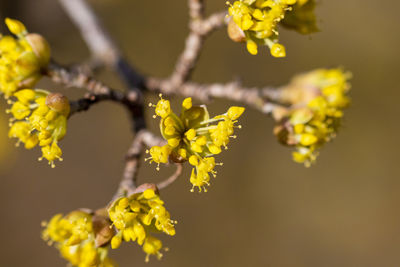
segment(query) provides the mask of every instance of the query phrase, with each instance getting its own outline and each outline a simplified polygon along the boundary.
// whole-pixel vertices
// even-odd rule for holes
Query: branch
[[[133,90],[140,88],[143,80],[143,78],[123,57],[121,52],[114,41],[101,23],[100,20],[91,7],[87,4],[85,0],[58,0],[70,18],[80,31],[81,35],[91,52],[94,59],[93,65],[98,66],[102,64],[113,67],[129,86]]]
[[[82,88],[88,91],[84,98],[71,102],[71,115],[77,112],[88,110],[93,104],[107,100],[118,102],[125,105],[132,113],[136,114],[136,107],[141,99],[137,91],[130,91],[126,93],[111,88],[99,81],[87,75],[78,69],[64,67],[54,62],[52,62],[49,66],[46,73],[54,82],[62,84],[65,86],[70,87]]]
[[[275,107],[284,105],[282,103],[281,90],[270,87],[258,88],[250,88],[242,87],[239,82],[235,81],[230,83],[222,84],[217,83],[213,84],[200,84],[191,82],[187,82],[181,85],[179,90],[179,94],[185,97],[192,97],[198,99],[203,102],[208,102],[213,98],[217,98],[226,99],[249,105],[257,109],[266,114],[271,113]],[[146,83],[146,87],[148,90],[162,92],[160,93],[171,94],[170,90],[166,91],[164,84],[170,82],[167,80],[161,80],[154,78],[149,78]]]
[[[144,109],[142,91],[146,90],[153,91],[158,91],[168,94],[179,94],[207,101],[214,97],[227,99],[245,103],[255,107],[265,113],[270,113],[275,107],[273,100],[279,99],[279,92],[268,88],[242,88],[239,83],[233,82],[226,84],[215,84],[205,85],[188,82],[193,71],[196,66],[206,38],[214,31],[227,24],[226,12],[216,13],[206,18],[204,14],[204,0],[188,0],[190,17],[189,26],[190,31],[185,43],[184,49],[177,61],[173,73],[166,79],[147,78],[137,72],[122,56],[114,41],[102,26],[96,15],[85,0],[59,0],[68,14],[79,29],[93,56],[106,65],[112,66],[129,87],[128,93],[124,93],[114,90],[80,71],[65,68],[53,63],[47,73],[54,81],[70,86],[86,88],[89,94],[82,99],[72,103],[72,113],[88,109],[93,104],[106,100],[116,101],[125,104],[131,112],[135,126],[134,130],[136,135],[126,157],[125,169],[118,189],[113,199],[122,195],[132,193],[137,187],[137,179],[140,159],[145,145],[149,147],[166,143],[162,139],[156,137],[146,129],[144,117]],[[159,189],[167,187],[179,177],[182,171],[182,164],[177,164],[176,172],[166,180],[158,184]]]
[[[119,50],[109,34],[101,24],[97,16],[86,2],[82,0],[59,0],[60,3],[73,22],[74,22],[80,31],[94,58],[101,61],[107,65],[114,65],[120,56]]]
[[[214,14],[203,20],[202,4],[202,0],[189,0],[189,4],[191,17],[189,24],[190,32],[185,42],[185,46],[175,65],[174,71],[163,85],[164,90],[168,92],[176,90],[186,81],[190,78],[192,72],[196,65],[203,47],[203,44],[207,36],[217,29],[225,25],[225,19],[226,13],[224,12]]]
[[[159,145],[163,145],[166,141],[156,136],[147,130],[140,130],[136,135],[133,141],[131,146],[128,151],[126,157],[126,163],[122,178],[117,191],[113,198],[113,200],[125,194],[130,194],[136,189],[137,185],[137,178],[141,156],[145,147],[149,147]]]
[[[205,9],[204,6],[204,0],[188,0],[189,12],[190,18],[191,20],[202,19],[204,16]]]
[[[183,169],[183,165],[179,163],[178,163],[174,165],[176,165],[176,170],[170,177],[163,181],[157,184],[157,188],[160,190],[165,188],[172,184],[172,183],[176,181],[176,180],[182,173]]]
[[[62,66],[52,61],[49,65],[47,70],[45,74],[55,82],[63,85],[69,87],[73,87],[85,89],[92,94],[108,94],[112,89],[101,82],[89,76],[83,72],[76,68],[70,68]]]
[[[112,101],[121,103],[125,104],[129,107],[129,101],[126,97],[126,95],[121,92],[112,90],[109,94],[88,94],[86,95],[82,98],[78,100],[70,102],[71,107],[70,116],[73,116],[72,115],[83,111],[87,111],[91,106],[97,103],[104,101]]]

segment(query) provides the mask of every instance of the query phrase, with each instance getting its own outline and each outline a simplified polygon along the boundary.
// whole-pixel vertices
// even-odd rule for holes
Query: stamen
[[[200,125],[203,125],[215,122],[222,121],[225,119],[223,118],[214,118],[200,122]]]

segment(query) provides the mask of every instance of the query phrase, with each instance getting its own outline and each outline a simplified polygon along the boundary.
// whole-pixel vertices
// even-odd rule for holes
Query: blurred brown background
[[[287,59],[273,59],[264,48],[258,57],[250,56],[242,45],[231,42],[223,31],[214,34],[207,42],[194,77],[199,82],[223,82],[239,76],[247,86],[283,85],[296,73],[319,67],[343,66],[353,72],[352,107],[346,111],[345,124],[338,138],[323,149],[316,165],[308,169],[291,161],[290,150],[279,145],[272,134],[273,121],[249,108],[240,122],[245,126],[227,151],[218,158],[225,163],[207,194],[189,193],[188,172],[173,185],[162,192],[172,216],[179,221],[176,237],[160,237],[170,249],[160,263],[153,257],[148,266],[361,266],[400,266],[400,212],[399,116],[400,91],[398,86],[400,5],[399,1],[347,0],[319,1],[318,14],[322,31],[309,37],[282,30],[281,38],[288,51]],[[40,238],[40,222],[59,212],[67,212],[80,207],[96,208],[106,204],[115,191],[123,169],[125,152],[132,139],[129,122],[123,108],[110,103],[105,103],[70,119],[68,136],[61,143],[65,160],[54,169],[36,160],[40,153],[38,149],[31,151],[13,147],[14,140],[7,140],[7,117],[0,116],[0,200],[2,204],[0,228],[0,266],[66,266],[54,248],[48,247]],[[187,9],[185,0],[170,1],[92,0],[93,5],[128,57],[142,72],[160,76],[168,75],[182,47],[186,33]],[[55,59],[64,63],[80,62],[88,57],[88,51],[76,30],[55,0],[0,0],[0,20],[7,16],[23,20],[30,30],[42,33],[50,41]],[[144,254],[136,244],[126,244],[111,254],[122,266],[144,266]],[[164,167],[159,175],[152,166],[143,165],[139,181],[155,181],[171,171]],[[104,72],[100,77],[110,85],[123,88],[115,75]],[[215,100],[209,109],[213,112],[225,110],[231,103]],[[225,8],[225,0],[208,1],[208,12]],[[78,98],[83,92],[76,89],[62,90],[72,98]],[[48,89],[61,90],[49,81],[45,79],[39,86]],[[148,111],[149,124],[157,131],[157,122],[152,120]],[[4,101],[1,101],[1,110],[5,109]]]

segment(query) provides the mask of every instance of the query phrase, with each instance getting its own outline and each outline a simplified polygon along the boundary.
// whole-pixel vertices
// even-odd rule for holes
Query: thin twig
[[[136,100],[135,102],[129,102],[129,108],[131,112],[131,116],[133,128],[133,132],[137,132],[147,127],[144,116],[143,96],[142,94],[144,77],[129,63],[125,60],[117,46],[115,41],[111,37],[102,25],[100,20],[91,7],[87,4],[85,0],[59,0],[64,9],[80,31],[82,36],[87,44],[94,58],[108,66],[112,67],[115,71],[123,80],[129,88],[129,92],[128,99],[132,98]]]
[[[89,76],[83,72],[76,68],[69,68],[58,64],[52,61],[49,65],[45,74],[49,77],[55,82],[63,85],[69,87],[73,87],[85,89],[92,94],[108,94],[112,89],[101,82]]]
[[[177,163],[176,166],[176,170],[170,177],[163,181],[157,184],[157,188],[160,190],[165,188],[172,184],[172,183],[176,181],[177,177],[178,179],[181,174],[182,174],[183,166],[181,163]]]
[[[188,0],[189,14],[191,20],[202,19],[204,16],[205,9],[204,4],[204,0]]]
[[[113,198],[114,199],[119,197],[125,194],[130,194],[136,189],[137,185],[137,179],[139,168],[140,162],[140,158],[142,154],[145,147],[149,147],[164,144],[165,141],[146,130],[140,130],[136,135],[127,153],[126,158],[126,163],[122,178],[117,191]]]
[[[83,111],[87,111],[91,106],[97,103],[105,101],[112,101],[120,103],[124,103],[128,105],[129,107],[129,102],[126,98],[125,94],[121,92],[112,90],[109,94],[88,94],[84,97],[75,101],[71,101],[70,103],[71,107],[70,116]]]
[[[71,102],[71,115],[74,113],[87,110],[92,105],[101,101],[108,100],[119,102],[124,105],[133,113],[137,112],[135,106],[137,106],[140,100],[139,95],[136,91],[130,91],[126,93],[113,89],[101,82],[87,75],[78,69],[64,67],[54,62],[52,62],[49,66],[46,73],[53,81],[65,85],[63,86],[71,87],[82,88],[88,91],[84,98]]]
[[[226,11],[222,11],[213,14],[201,21],[192,21],[190,25],[191,29],[196,32],[205,37],[209,35],[213,32],[219,29],[228,24],[229,19],[228,19]]]
[[[225,25],[225,12],[217,13],[212,15],[208,18],[204,19],[197,7],[190,9],[192,14],[193,13],[198,15],[191,16],[189,23],[190,32],[185,42],[185,46],[183,51],[176,62],[174,70],[170,77],[166,79],[162,86],[165,91],[170,92],[174,90],[178,90],[183,83],[190,79],[191,74],[196,65],[203,47],[203,44],[207,36],[217,29]],[[189,7],[198,5],[203,1],[195,0],[189,0]]]
[[[81,34],[92,53],[95,58],[102,61],[108,65],[114,65],[119,57],[119,50],[109,34],[101,24],[99,19],[87,3],[82,0],[58,0],[71,19],[77,26],[81,33]]]
[[[93,60],[92,59],[93,66],[99,66],[102,64],[113,67],[121,76],[131,89],[140,87],[143,79],[142,75],[138,73],[136,69],[126,61],[116,43],[109,33],[108,33],[98,17],[88,3],[84,0],[58,0],[72,21],[80,31],[82,37],[85,41],[92,54]]]
[[[208,102],[213,98],[228,99],[242,104],[246,104],[255,108],[268,115],[277,106],[282,105],[281,90],[272,87],[256,88],[247,88],[240,85],[237,81],[224,84],[214,83],[216,84],[201,84],[190,82],[186,82],[180,86],[179,94],[185,97],[192,97],[204,102]],[[148,90],[160,92],[168,95],[171,91],[165,91],[164,83],[168,83],[168,80],[161,80],[154,78],[149,78],[146,83],[146,87]]]

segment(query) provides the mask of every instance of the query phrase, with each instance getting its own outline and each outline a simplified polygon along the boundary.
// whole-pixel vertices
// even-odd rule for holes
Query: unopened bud
[[[64,115],[68,115],[70,111],[70,106],[69,101],[67,97],[59,93],[50,93],[46,98],[46,105],[52,110],[56,112],[60,113]]]
[[[281,58],[286,56],[286,51],[284,46],[278,43],[274,44],[273,44],[270,50],[271,55],[277,58]]]
[[[26,29],[23,23],[17,20],[11,19],[6,17],[5,22],[10,31],[11,32],[16,35],[22,35],[27,33]]]

